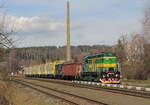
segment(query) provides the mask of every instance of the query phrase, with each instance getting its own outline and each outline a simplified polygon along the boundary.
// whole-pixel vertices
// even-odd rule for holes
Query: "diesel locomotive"
[[[45,78],[43,77],[62,79],[73,80],[77,80],[94,81],[98,81],[102,83],[120,83],[120,70],[119,72],[117,57],[115,53],[107,52],[103,52],[98,54],[87,56],[85,56],[82,63],[76,62],[66,62],[63,60],[58,60],[53,62],[49,62],[45,64],[30,66],[32,67],[25,67],[24,70],[24,74],[26,77],[30,77]]]

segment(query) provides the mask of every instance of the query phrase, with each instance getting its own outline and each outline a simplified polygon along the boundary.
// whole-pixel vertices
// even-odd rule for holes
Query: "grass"
[[[129,85],[142,86],[150,87],[150,80],[122,80],[122,84]]]

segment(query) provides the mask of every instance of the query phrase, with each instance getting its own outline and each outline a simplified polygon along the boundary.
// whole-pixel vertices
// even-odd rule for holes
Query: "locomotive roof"
[[[98,54],[87,56],[86,56],[82,59],[87,59],[99,57],[106,57],[107,55],[107,57],[111,56],[109,57],[116,56],[116,54],[111,52],[103,52]]]
[[[56,64],[56,65],[60,65],[71,64],[81,64],[81,62],[64,62],[60,63]]]

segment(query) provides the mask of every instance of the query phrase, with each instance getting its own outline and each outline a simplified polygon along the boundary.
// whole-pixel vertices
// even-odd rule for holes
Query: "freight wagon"
[[[29,67],[25,67],[24,70],[24,75],[27,77],[35,77],[42,78],[46,77],[55,78],[56,74],[56,65],[59,63],[64,62],[64,60],[56,60],[58,61],[49,62],[45,64],[36,65]]]
[[[58,78],[66,79],[70,80],[79,79],[80,77],[80,75],[82,71],[82,63],[63,63],[56,65],[57,70],[56,68],[56,74]]]

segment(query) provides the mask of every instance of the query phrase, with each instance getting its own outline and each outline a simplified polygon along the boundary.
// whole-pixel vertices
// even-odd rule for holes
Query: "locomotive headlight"
[[[107,76],[103,75],[103,79],[104,78]]]
[[[119,75],[117,74],[114,76],[119,77]]]

